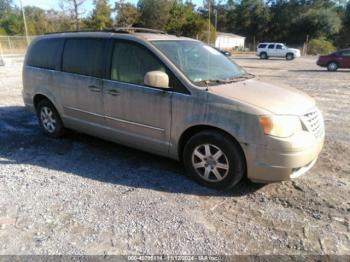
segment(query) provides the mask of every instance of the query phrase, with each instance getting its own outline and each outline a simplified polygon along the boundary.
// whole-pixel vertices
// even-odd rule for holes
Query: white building
[[[217,38],[215,43],[215,47],[217,48],[224,49],[243,48],[244,48],[245,42],[245,37],[234,34],[228,33],[217,32]]]

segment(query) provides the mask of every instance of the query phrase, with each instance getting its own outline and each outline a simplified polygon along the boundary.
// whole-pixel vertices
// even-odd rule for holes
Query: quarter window
[[[76,39],[70,39],[66,40],[63,56],[62,66],[62,70],[66,72],[79,74],[89,76],[101,78],[103,75],[103,67],[104,39]]]
[[[53,70],[54,69],[58,69],[59,65],[58,61],[58,57],[63,43],[63,39],[42,39],[33,44],[33,45],[28,53],[27,61],[27,65],[35,67],[49,69]]]

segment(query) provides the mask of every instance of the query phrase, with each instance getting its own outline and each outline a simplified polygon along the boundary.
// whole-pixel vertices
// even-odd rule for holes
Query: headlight
[[[260,124],[265,134],[278,137],[284,138],[292,136],[295,133],[302,130],[301,122],[300,121],[299,117],[295,116],[261,116],[259,120],[260,120]]]

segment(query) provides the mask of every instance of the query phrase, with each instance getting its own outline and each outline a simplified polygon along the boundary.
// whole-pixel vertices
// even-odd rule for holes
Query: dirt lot
[[[245,181],[233,193],[223,193],[207,189],[197,185],[186,177],[181,166],[176,162],[79,134],[71,134],[60,140],[49,139],[43,136],[38,127],[35,117],[25,110],[21,98],[21,58],[15,58],[5,67],[0,67],[0,254],[226,254],[350,254],[350,104],[350,71],[343,70],[336,73],[329,73],[315,65],[315,57],[302,58],[291,62],[280,60],[260,61],[253,57],[237,57],[235,61],[262,80],[289,85],[304,91],[316,99],[325,116],[327,135],[325,147],[316,166],[305,176],[294,181],[260,186]]]

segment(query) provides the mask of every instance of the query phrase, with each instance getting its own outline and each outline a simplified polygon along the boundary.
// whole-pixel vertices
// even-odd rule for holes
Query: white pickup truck
[[[257,56],[258,56],[262,59],[267,59],[270,57],[283,57],[287,60],[292,60],[295,58],[300,57],[300,50],[287,47],[287,46],[281,43],[260,43],[257,47]]]

